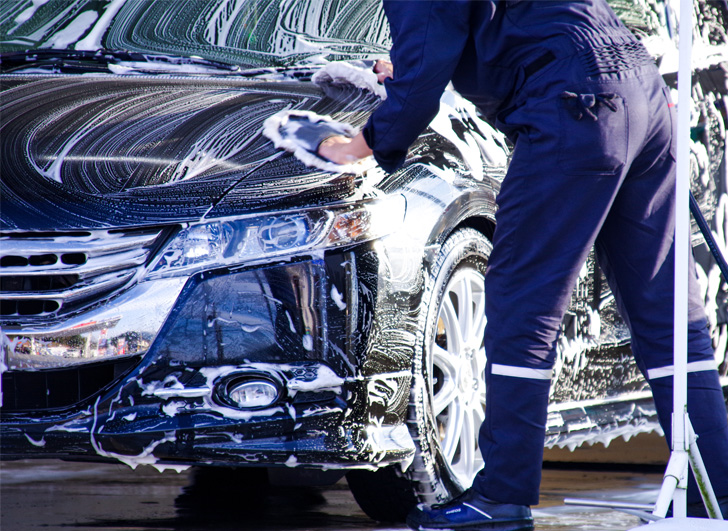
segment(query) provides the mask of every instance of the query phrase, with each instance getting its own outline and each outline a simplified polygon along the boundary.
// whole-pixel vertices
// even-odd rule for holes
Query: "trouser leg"
[[[546,138],[519,138],[510,168],[498,198],[499,206],[494,246],[485,280],[487,326],[485,336],[485,347],[488,360],[486,371],[486,418],[481,428],[479,442],[485,465],[474,481],[474,488],[489,498],[500,502],[533,505],[538,501],[549,390],[558,331],[576,279],[619,187],[621,175],[598,176],[566,175],[554,160],[555,140],[559,131],[542,132]],[[558,129],[558,119],[549,122]]]
[[[639,157],[632,165],[632,173],[622,186],[596,243],[598,259],[617,301],[620,311],[628,323],[632,337],[632,349],[637,363],[651,386],[659,420],[669,444],[671,438],[673,395],[674,246],[672,239],[673,230],[674,179],[665,181],[662,194],[664,198],[656,204],[653,193],[665,174],[674,175],[674,160],[670,157],[663,158],[656,164],[653,156]],[[723,393],[719,380],[693,260],[690,255],[690,276],[688,280],[688,412],[698,437],[698,446],[706,464],[711,482],[718,496],[728,496],[728,420]],[[693,476],[689,480],[688,498],[690,502],[700,501],[700,497]],[[640,258],[645,266],[641,274],[636,274],[633,265]],[[626,231],[632,235],[625,239]],[[660,230],[665,225],[669,230]]]
[[[604,160],[612,160],[616,144],[624,141],[629,149],[624,168],[609,175],[604,170],[586,176],[578,162],[569,169],[556,162],[554,152],[563,149],[563,139],[575,144],[568,153],[589,152],[589,130],[579,123],[572,131],[562,115],[551,116],[548,105],[528,109],[529,117],[544,125],[519,138],[510,170],[499,196],[498,226],[486,281],[486,312],[488,320],[485,341],[488,364],[486,371],[486,419],[481,429],[480,445],[486,465],[474,481],[474,488],[496,501],[531,505],[537,503],[550,379],[559,327],[576,278],[591,245],[599,234],[597,249],[624,316],[633,332],[636,359],[644,372],[672,364],[674,183],[674,160],[670,151],[670,116],[660,82],[635,80],[622,86],[609,85],[629,102],[629,138],[625,140],[626,128],[617,126],[591,144],[604,146]],[[689,396],[706,453],[718,461],[710,476],[727,477],[723,463],[728,459],[724,408],[715,371],[691,377]],[[712,355],[695,279],[691,279],[690,363],[707,361]],[[664,429],[669,432],[665,411],[671,410],[671,387],[649,376]],[[619,121],[619,113],[606,115],[605,130]],[[710,404],[706,409],[699,404],[706,399]],[[723,483],[715,490],[722,496]]]

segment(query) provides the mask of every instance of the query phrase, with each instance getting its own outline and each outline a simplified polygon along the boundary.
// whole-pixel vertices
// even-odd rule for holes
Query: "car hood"
[[[352,192],[352,176],[334,176],[309,169],[288,154],[277,150],[261,133],[263,120],[280,110],[290,108],[309,109],[322,114],[360,107],[357,98],[325,96],[313,83],[297,81],[283,82],[205,77],[42,75],[1,75],[0,172],[2,187],[1,229],[7,231],[65,230],[153,225],[248,212],[255,209],[285,207],[339,198]]]

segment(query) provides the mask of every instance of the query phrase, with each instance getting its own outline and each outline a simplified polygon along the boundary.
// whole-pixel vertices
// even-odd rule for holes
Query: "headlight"
[[[352,205],[323,209],[312,209],[255,215],[190,225],[183,229],[164,249],[154,263],[147,278],[154,278],[181,274],[188,275],[209,268],[259,262],[282,256],[295,256],[376,239],[391,233],[401,225],[405,210],[405,200],[403,196],[395,196],[384,199],[358,202]]]

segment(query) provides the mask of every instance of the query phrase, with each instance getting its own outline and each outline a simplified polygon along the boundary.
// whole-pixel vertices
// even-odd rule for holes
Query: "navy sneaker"
[[[479,494],[472,487],[459,496],[448,502],[427,507],[421,504],[411,511],[406,520],[408,526],[417,531],[445,530],[460,531],[528,531],[534,528],[530,507],[522,505],[503,504],[491,500]]]

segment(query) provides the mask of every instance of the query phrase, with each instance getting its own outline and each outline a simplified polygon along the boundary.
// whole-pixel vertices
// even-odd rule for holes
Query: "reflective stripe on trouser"
[[[717,369],[717,365],[714,359],[707,360],[691,362],[687,364],[687,373],[707,371],[714,371]],[[663,367],[648,369],[646,375],[648,380],[652,381],[661,378],[673,377],[674,373],[674,365],[670,365]]]
[[[648,368],[663,368],[672,364],[674,191],[674,164],[671,114],[663,82],[656,72],[639,71],[613,75],[604,85],[592,80],[555,80],[553,76],[579,77],[576,59],[559,60],[536,81],[544,87],[524,87],[533,97],[498,125],[516,142],[511,164],[498,196],[497,228],[485,282],[487,327],[484,339],[488,361],[486,372],[486,418],[481,428],[479,441],[485,464],[473,483],[477,490],[495,501],[531,505],[538,503],[538,498],[550,380],[511,375],[501,367],[529,368],[549,372],[554,366],[557,334],[577,277],[591,246],[595,244],[598,259],[633,337],[633,350],[638,365],[645,375]],[[715,462],[706,461],[717,495],[728,495],[728,435],[725,431],[726,413],[716,371],[692,372],[688,381],[701,388],[691,390],[688,397],[701,420],[694,426]],[[689,363],[712,360],[712,349],[696,276],[690,277]],[[597,120],[577,120],[560,102],[559,94],[565,90],[576,93],[614,93],[613,108],[596,106]],[[657,378],[652,383],[663,429],[670,431],[664,412],[672,409],[672,398],[662,391],[667,378]]]
[[[491,367],[491,373],[497,375],[539,380],[545,380],[550,381],[554,372],[550,369],[538,369],[523,367],[518,367],[505,365],[493,364]]]

